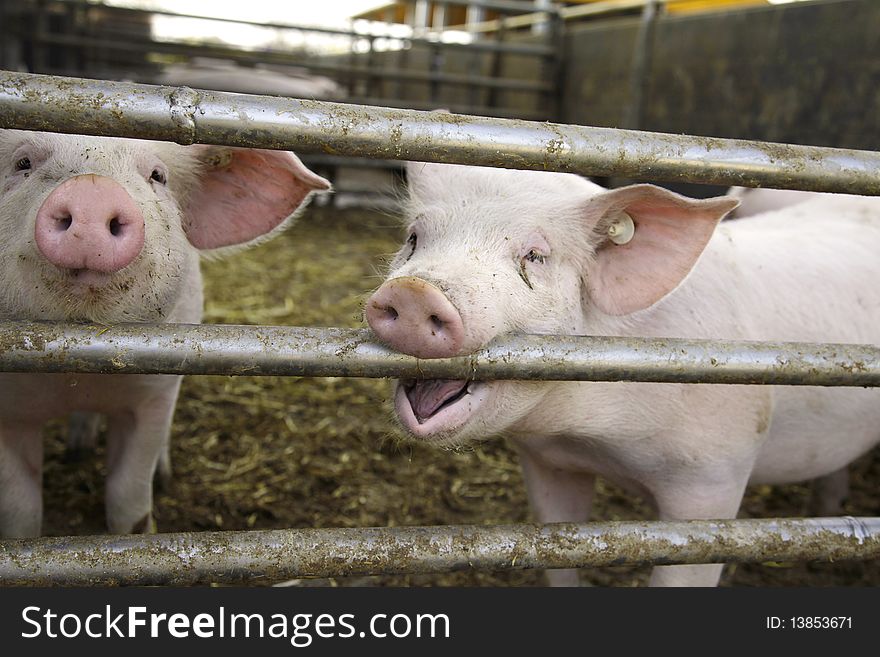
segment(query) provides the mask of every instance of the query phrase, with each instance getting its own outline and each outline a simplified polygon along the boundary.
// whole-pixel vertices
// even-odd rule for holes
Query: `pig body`
[[[199,251],[218,252],[254,242],[281,229],[313,191],[330,187],[328,182],[309,171],[290,153],[236,149],[4,130],[0,134],[0,242],[5,250],[0,293],[0,320],[55,320],[109,324],[132,321],[198,323],[203,309]],[[0,537],[37,536],[41,530],[42,427],[49,419],[74,414],[86,441],[95,427],[93,412],[107,417],[107,463],[106,508],[108,528],[114,533],[151,532],[152,480],[159,459],[167,460],[168,435],[182,377],[161,375],[45,374],[0,373]]]
[[[727,215],[726,219],[739,219],[779,210],[813,200],[824,198],[828,199],[835,198],[834,194],[793,190],[762,188],[732,187],[728,190],[727,195],[738,200],[741,204]],[[811,496],[804,512],[806,515],[827,516],[836,516],[842,513],[844,504],[849,495],[849,470],[847,466],[813,481]]]
[[[213,58],[195,58],[191,62],[167,66],[158,78],[157,83],[165,85],[185,85],[200,89],[207,89],[238,93],[271,95],[315,99],[342,99],[345,95],[345,91],[339,84],[329,77],[316,75],[301,67],[262,65],[251,67],[241,66],[232,61]]]
[[[727,195],[738,200],[741,204],[729,214],[727,218],[743,218],[781,209],[826,196],[834,196],[824,193],[793,190],[739,187],[732,187],[728,190]]]
[[[880,249],[880,206],[874,198],[824,196],[749,220],[715,225],[737,202],[726,198],[694,201],[645,184],[609,191],[573,175],[411,164],[408,241],[392,263],[389,278],[366,303],[366,317],[378,336],[394,348],[425,358],[469,354],[505,332],[821,342],[880,343]],[[531,505],[539,522],[588,520],[596,474],[654,502],[661,519],[735,518],[747,483],[785,483],[819,477],[841,469],[880,441],[880,392],[872,389],[767,386],[578,382],[401,382],[395,384],[395,409],[401,426],[413,437],[446,448],[494,435],[506,436],[519,452]],[[715,585],[721,565],[657,566],[652,575],[653,585]],[[621,245],[610,240],[611,226],[626,216],[634,219],[634,237]],[[576,572],[549,571],[552,584],[576,584]]]

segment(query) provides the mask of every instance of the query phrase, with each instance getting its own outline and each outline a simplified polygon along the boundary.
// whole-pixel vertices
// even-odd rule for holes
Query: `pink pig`
[[[3,249],[0,319],[60,320],[111,324],[119,322],[200,322],[203,307],[199,252],[219,253],[269,237],[288,225],[294,212],[305,204],[313,191],[329,189],[329,183],[306,168],[292,153],[65,135],[0,129],[0,239]],[[108,528],[113,533],[148,532],[152,527],[152,479],[159,460],[167,467],[167,441],[181,377],[172,375],[113,375],[0,373],[0,537],[27,537],[41,534],[42,426],[51,418],[72,414],[85,433],[93,431],[92,413],[107,416],[107,457],[106,511]]]
[[[731,187],[727,192],[727,196],[739,200],[740,205],[728,215],[728,218],[743,218],[799,204],[826,195],[823,193],[794,190],[739,187]]]
[[[414,163],[409,166],[408,239],[391,263],[388,278],[366,303],[365,316],[378,337],[394,349],[425,359],[469,354],[508,332],[558,334],[868,343],[880,341],[880,200],[827,194],[756,217],[717,225],[739,202],[723,197],[696,201],[644,183],[609,191],[575,175]],[[642,383],[402,380],[394,385],[394,405],[400,426],[414,438],[446,449],[492,436],[505,436],[519,452],[531,506],[539,522],[588,521],[597,474],[653,502],[661,519],[720,519],[736,517],[746,484],[802,481],[836,472],[880,441],[880,390],[791,386],[703,385]],[[722,565],[657,566],[652,575],[652,585],[716,585]],[[548,571],[553,585],[576,584],[576,571]]]

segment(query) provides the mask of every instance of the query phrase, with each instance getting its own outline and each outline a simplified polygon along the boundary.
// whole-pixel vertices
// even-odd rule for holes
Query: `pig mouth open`
[[[464,380],[402,380],[398,382],[395,394],[395,408],[404,428],[417,437],[427,438],[437,433],[454,431],[465,423],[488,396],[489,387],[487,383]]]

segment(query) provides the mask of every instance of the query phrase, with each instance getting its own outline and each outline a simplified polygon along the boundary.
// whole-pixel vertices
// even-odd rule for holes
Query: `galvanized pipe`
[[[171,140],[186,144],[198,142],[388,159],[398,159],[571,172],[592,175],[732,185],[760,186],[880,196],[880,153],[864,151],[632,131],[413,111],[180,88],[5,72],[0,74],[0,127]]]
[[[49,372],[256,375],[389,377],[487,380],[494,379],[675,382],[684,383],[767,384],[838,386],[880,386],[880,347],[864,345],[785,343],[590,336],[509,335],[470,356],[423,360],[398,353],[379,344],[370,330],[226,325],[126,324],[107,326],[42,322],[0,322],[0,372]]]
[[[877,558],[880,554],[880,518],[842,518],[814,519],[757,519],[716,521],[564,523],[544,525],[410,527],[338,529],[303,529],[24,539],[0,541],[0,585],[60,586],[126,585],[181,585],[285,580],[291,578],[383,574],[415,574],[479,569],[488,570],[591,567],[624,565],[784,561],[833,561]]]

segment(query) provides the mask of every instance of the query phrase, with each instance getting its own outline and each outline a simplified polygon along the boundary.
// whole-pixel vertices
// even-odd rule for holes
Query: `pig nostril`
[[[109,226],[109,230],[112,236],[119,236],[122,229],[122,225],[119,220],[117,216],[111,219]]]
[[[435,328],[439,330],[443,328],[444,322],[436,315],[431,315],[429,319]]]
[[[398,318],[399,314],[394,307],[389,306],[385,309],[387,314],[392,320],[396,320]]]
[[[72,216],[68,215],[66,216],[57,218],[58,225],[62,231],[67,231],[72,224]]]

